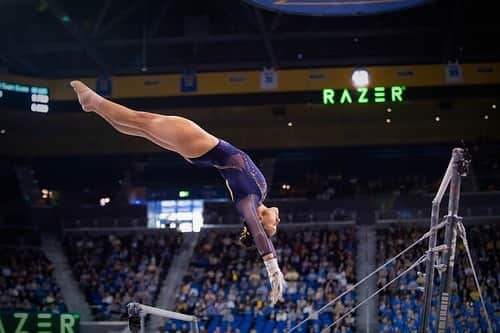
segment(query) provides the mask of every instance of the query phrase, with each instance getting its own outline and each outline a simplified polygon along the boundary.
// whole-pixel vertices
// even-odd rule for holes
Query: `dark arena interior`
[[[0,0],[0,333],[251,333],[500,332],[500,22],[494,1],[438,0],[141,0]]]

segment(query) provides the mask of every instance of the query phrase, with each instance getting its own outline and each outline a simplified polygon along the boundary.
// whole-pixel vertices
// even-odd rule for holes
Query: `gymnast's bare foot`
[[[104,98],[100,96],[83,83],[79,81],[71,81],[70,84],[73,88],[78,96],[79,103],[81,104],[83,110],[87,112],[96,111],[99,107]]]

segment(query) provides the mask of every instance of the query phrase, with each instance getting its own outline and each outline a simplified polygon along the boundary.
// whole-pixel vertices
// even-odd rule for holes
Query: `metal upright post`
[[[194,333],[199,333],[199,329],[198,320],[195,320],[191,322],[191,332]]]
[[[454,191],[456,196],[458,196],[460,191],[460,185],[459,164],[463,159],[463,149],[455,148],[452,153],[452,156],[438,191],[432,202],[431,223],[431,229],[437,225],[439,220],[439,212],[441,201],[448,186],[451,181],[456,190],[457,178],[458,180],[458,191]],[[432,297],[434,286],[434,269],[436,254],[433,250],[436,246],[437,240],[437,232],[435,229],[431,234],[429,241],[428,255],[426,267],[424,295],[423,314],[418,333],[427,333],[432,305]],[[458,207],[458,197],[457,198],[456,207]],[[447,215],[451,216],[454,215],[450,213]],[[453,178],[456,181],[453,183]],[[450,195],[450,201],[452,196]]]
[[[434,230],[431,234],[429,241],[429,251],[426,266],[425,278],[423,315],[422,319],[420,323],[419,333],[425,333],[427,330],[430,314],[432,295],[434,284],[434,272],[435,252],[430,250],[436,247],[437,237],[437,230]],[[439,218],[439,202],[433,201],[431,217],[431,228],[436,225]]]
[[[455,162],[454,169],[451,180],[449,196],[448,213],[445,234],[445,243],[447,247],[447,250],[444,255],[444,261],[446,273],[441,275],[439,297],[439,311],[437,331],[439,333],[445,333],[447,327],[448,319],[449,301],[452,290],[453,276],[453,272],[455,261],[456,248],[457,226],[457,222],[459,221],[458,212],[459,200],[460,196],[461,178],[462,171],[460,170],[464,162],[463,149],[455,148],[453,152]]]

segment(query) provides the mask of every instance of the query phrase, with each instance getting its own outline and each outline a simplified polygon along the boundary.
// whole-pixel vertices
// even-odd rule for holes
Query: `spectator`
[[[383,332],[399,332],[414,331],[419,327],[423,305],[423,295],[418,289],[418,285],[422,285],[423,281],[414,269],[384,291],[379,299],[379,329]],[[500,253],[500,230],[493,225],[468,227],[468,240],[471,247],[473,258],[487,306],[489,315],[493,322],[494,328],[499,329],[500,317],[498,313],[500,306],[498,290],[498,272],[500,268],[498,253]],[[478,294],[462,243],[457,239],[457,250],[452,289],[453,295],[450,302],[450,313],[451,317],[448,324],[450,332],[487,332],[487,325],[482,312]],[[408,227],[392,227],[378,232],[377,257],[379,263],[394,256],[428,230],[422,228]],[[378,288],[395,277],[425,251],[425,243],[406,254],[399,260],[390,264],[387,268],[379,272],[377,284]],[[435,306],[430,319],[432,327],[436,325]],[[435,298],[439,296],[435,287]]]
[[[93,309],[97,320],[117,320],[121,319],[123,308],[128,302],[132,301],[153,305],[159,291],[159,286],[168,270],[171,259],[179,245],[180,238],[178,233],[152,236],[140,234],[131,236],[68,236],[65,241],[69,261],[72,265],[73,272]]]
[[[66,312],[66,306],[55,280],[52,275],[54,267],[52,263],[42,254],[40,250],[28,249],[24,250],[20,249],[2,249],[2,255],[0,258],[0,310],[47,311],[45,312],[59,313]]]
[[[340,293],[350,284],[354,283],[354,259],[356,252],[355,232],[353,228],[346,228],[340,232],[327,230],[319,231],[302,230],[293,232],[289,231],[280,231],[276,245],[280,264],[289,284],[282,303],[273,308],[268,305],[268,294],[270,290],[265,272],[259,264],[255,251],[240,247],[235,241],[238,236],[225,233],[209,233],[200,242],[184,280],[184,284],[177,296],[177,311],[190,313],[200,317],[210,333],[215,332],[217,327],[223,332],[227,332],[229,325],[233,331],[249,332],[252,328],[259,332],[283,332],[286,327],[291,327]],[[318,332],[333,319],[331,311],[314,317],[310,323],[308,330]],[[352,332],[354,319],[350,316],[339,325],[346,332]],[[343,309],[347,310],[353,306],[354,297],[352,295],[341,302]],[[166,323],[167,332],[173,332],[172,323]],[[201,299],[193,295],[205,295]]]

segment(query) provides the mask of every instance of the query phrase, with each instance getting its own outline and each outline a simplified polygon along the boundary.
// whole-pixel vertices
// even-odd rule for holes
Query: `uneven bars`
[[[130,302],[127,306],[129,318],[129,327],[132,332],[138,332],[141,326],[140,321],[141,315],[144,316],[148,314],[166,318],[184,321],[191,322],[192,330],[196,333],[198,333],[198,319],[196,316],[188,315],[149,306],[134,302]]]

